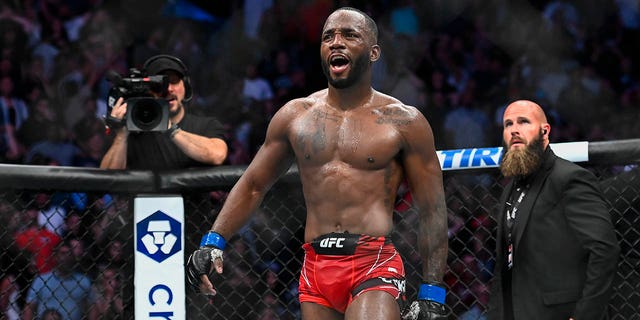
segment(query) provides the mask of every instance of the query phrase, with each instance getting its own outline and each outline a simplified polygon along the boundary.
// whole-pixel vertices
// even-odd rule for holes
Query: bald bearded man
[[[617,264],[619,249],[607,203],[604,199],[596,178],[590,171],[556,156],[549,146],[550,125],[542,108],[532,101],[521,100],[511,103],[506,109],[503,116],[503,154],[500,168],[503,175],[512,179],[505,188],[500,201],[502,205],[496,218],[498,222],[496,262],[489,306],[489,319],[561,319],[592,320],[601,319],[605,316]]]

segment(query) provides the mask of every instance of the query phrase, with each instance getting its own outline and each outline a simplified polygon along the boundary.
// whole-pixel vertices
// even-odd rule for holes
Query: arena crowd
[[[224,2],[71,0],[11,0],[0,3],[0,163],[97,168],[113,136],[106,134],[103,119],[107,110],[107,95],[113,84],[106,77],[111,70],[125,76],[153,55],[167,53],[181,58],[189,68],[194,97],[187,109],[197,114],[214,116],[226,126],[229,157],[224,164],[247,165],[259,147],[271,116],[288,100],[307,95],[326,86],[318,57],[320,31],[324,20],[336,7],[348,5],[364,10],[379,23],[382,58],[374,65],[374,87],[420,109],[431,123],[438,150],[500,145],[503,108],[517,97],[535,100],[544,108],[554,129],[551,142],[620,140],[639,137],[640,112],[640,3],[630,0],[567,1],[561,0],[503,1],[236,0]],[[54,243],[70,241],[81,238],[80,246],[98,242],[109,248],[82,258],[78,272],[92,280],[90,304],[108,294],[114,305],[94,305],[124,314],[122,303],[104,281],[105,269],[117,280],[131,276],[112,269],[122,258],[122,240],[115,236],[119,216],[127,217],[126,208],[115,195],[92,200],[79,193],[49,194],[34,193],[30,195],[27,216],[10,203],[0,203],[3,224],[2,243],[37,262],[29,263],[31,277],[15,267],[21,264],[20,259],[2,260],[2,293],[16,303],[0,306],[8,316],[21,312],[25,297],[17,297],[30,283],[33,276],[55,268],[45,262],[54,252]],[[465,203],[449,200],[451,249],[459,253],[445,280],[450,289],[464,302],[460,319],[473,319],[485,306],[493,259],[485,242],[493,225],[487,215],[495,203]],[[275,288],[281,264],[260,265],[267,278],[265,296],[253,298],[264,301],[263,319],[296,313],[275,302],[295,297],[295,288]],[[20,244],[19,238],[29,234],[52,238],[45,252]],[[239,271],[233,282],[241,289],[255,281]],[[456,193],[474,192],[462,181],[446,191]],[[238,242],[235,246],[256,254],[250,243]],[[212,194],[213,203],[223,198]]]

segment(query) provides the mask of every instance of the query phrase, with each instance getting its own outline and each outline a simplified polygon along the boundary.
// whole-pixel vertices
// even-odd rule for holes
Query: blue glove
[[[408,307],[406,307],[402,313],[402,320],[425,320],[448,319],[449,311],[445,304],[446,290],[440,286],[425,283],[420,286],[417,300],[412,302]]]

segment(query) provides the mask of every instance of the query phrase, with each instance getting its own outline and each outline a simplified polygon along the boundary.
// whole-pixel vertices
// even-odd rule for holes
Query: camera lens
[[[162,119],[162,106],[158,102],[153,99],[149,98],[150,99],[140,99],[132,106],[131,115],[133,123],[138,127],[143,130],[148,130],[152,129],[158,125]]]

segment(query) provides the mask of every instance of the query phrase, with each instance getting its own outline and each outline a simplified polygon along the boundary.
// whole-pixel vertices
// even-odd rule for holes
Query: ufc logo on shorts
[[[326,238],[320,241],[320,247],[325,248],[342,248],[344,247],[343,243],[345,240],[345,238]]]

